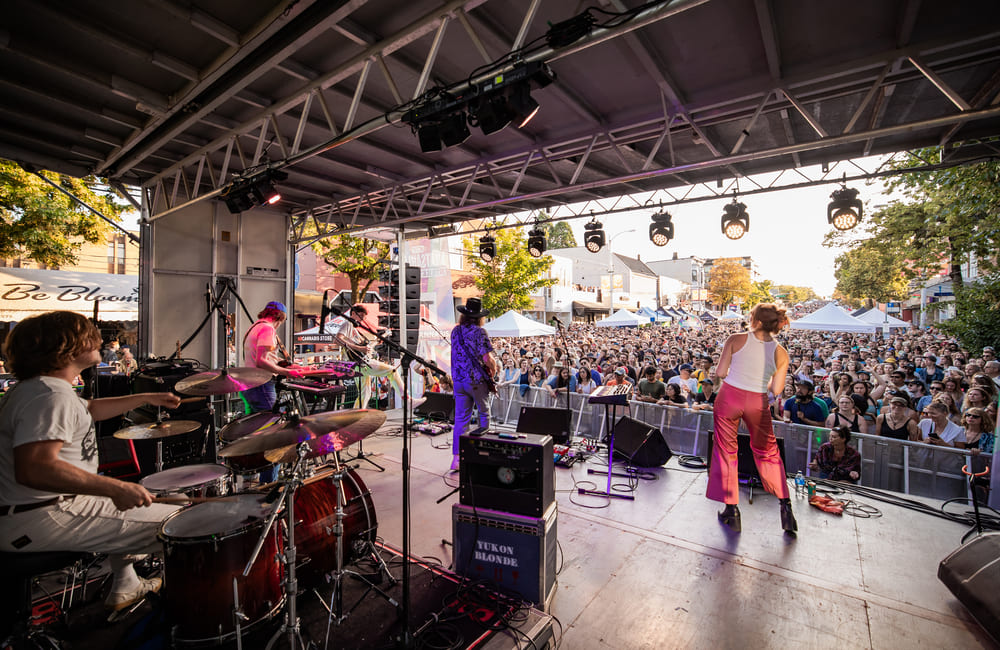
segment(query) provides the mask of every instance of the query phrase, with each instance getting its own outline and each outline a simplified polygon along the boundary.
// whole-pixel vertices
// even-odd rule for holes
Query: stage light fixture
[[[271,205],[280,201],[281,197],[280,193],[275,186],[275,182],[280,182],[287,178],[287,173],[276,169],[265,169],[264,171],[245,177],[237,177],[221,195],[230,212],[234,214],[244,212],[260,205]]]
[[[482,260],[487,263],[491,263],[496,258],[496,246],[494,237],[487,232],[479,241],[479,255]]]
[[[526,82],[516,85],[512,88],[509,101],[512,111],[517,117],[519,121],[518,128],[523,128],[535,115],[539,109],[539,104],[532,97],[530,91],[530,85]]]
[[[828,223],[838,230],[843,231],[852,229],[860,222],[863,215],[863,203],[858,197],[859,191],[853,188],[848,188],[844,185],[839,189],[834,191],[831,195],[832,201],[827,205]]]
[[[746,206],[734,197],[733,201],[724,207],[724,213],[721,220],[721,228],[726,237],[732,240],[737,240],[743,237],[745,233],[749,231],[749,216],[746,210]]]
[[[441,133],[440,128],[438,123],[425,123],[416,128],[421,151],[424,153],[436,152],[442,150]]]
[[[529,254],[533,257],[540,258],[546,250],[546,238],[545,231],[537,224],[528,234],[528,238],[527,245]]]
[[[588,251],[592,253],[597,253],[605,246],[606,240],[606,235],[603,229],[603,224],[594,218],[592,221],[584,226],[585,233],[584,238],[585,246]]]
[[[651,242],[658,247],[666,246],[674,237],[674,226],[672,222],[672,216],[667,212],[661,210],[652,216],[652,221],[649,227],[649,237]]]
[[[460,111],[448,116],[441,121],[439,129],[441,139],[445,147],[455,146],[464,142],[470,136],[470,132],[466,115],[464,111]]]
[[[496,91],[480,98],[473,109],[471,109],[473,125],[479,127],[484,135],[489,135],[507,127],[513,119],[507,99],[502,91]]]

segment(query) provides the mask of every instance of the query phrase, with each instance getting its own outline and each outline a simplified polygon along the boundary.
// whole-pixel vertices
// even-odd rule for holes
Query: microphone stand
[[[399,643],[400,647],[409,648],[413,647],[413,639],[410,629],[409,615],[410,611],[410,573],[409,569],[410,551],[410,472],[409,439],[410,427],[409,408],[410,398],[409,391],[410,365],[414,361],[440,375],[447,374],[434,363],[411,352],[404,346],[374,331],[364,323],[360,322],[349,315],[349,310],[345,310],[342,316],[356,327],[368,332],[387,345],[389,350],[393,350],[401,354],[401,364],[404,370],[403,377],[403,412],[402,435],[403,439],[402,458],[403,485],[402,490],[403,543],[402,598],[401,616],[403,620],[403,630]]]
[[[570,392],[570,381],[568,381],[566,387],[566,421],[567,445],[572,435],[572,416]],[[566,329],[558,318],[554,317],[559,335],[564,347],[565,352],[566,364],[569,360],[569,350],[567,342],[565,338]],[[572,377],[572,368],[571,370],[570,380]]]

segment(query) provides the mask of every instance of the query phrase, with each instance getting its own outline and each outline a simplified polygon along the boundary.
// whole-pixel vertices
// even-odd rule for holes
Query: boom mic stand
[[[415,361],[439,375],[447,374],[434,363],[411,352],[404,346],[374,331],[365,324],[356,320],[346,310],[342,316],[356,327],[365,330],[387,345],[389,349],[401,354],[401,364],[404,370],[403,377],[403,401],[404,405],[402,433],[403,438],[402,459],[403,484],[402,489],[403,543],[402,599],[401,616],[403,620],[403,629],[402,636],[399,640],[402,647],[409,648],[413,646],[413,638],[410,631],[410,574],[409,570],[410,524],[410,472],[409,439],[410,426],[409,410],[410,397],[409,392],[410,364]]]
[[[566,390],[566,424],[567,440],[572,437],[572,416],[570,390],[570,381],[567,381]],[[567,364],[569,360],[569,349],[568,344],[565,338],[566,329],[557,317],[552,317],[557,325],[557,330],[564,347]],[[570,379],[573,377],[571,373]],[[572,369],[569,370],[572,374]]]

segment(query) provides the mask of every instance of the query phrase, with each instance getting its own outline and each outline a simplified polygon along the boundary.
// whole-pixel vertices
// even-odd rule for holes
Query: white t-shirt
[[[965,430],[960,427],[949,420],[943,431],[935,431],[943,441],[951,443]],[[927,419],[921,419],[918,424],[920,430],[924,439],[928,438],[934,426],[933,420]]]
[[[688,386],[688,392],[692,394],[698,391],[698,380],[692,376],[685,380],[678,375],[670,378],[666,384],[676,384],[682,387],[682,392],[684,386]]]
[[[24,444],[41,441],[57,440],[65,442],[58,454],[58,458],[91,473],[96,473],[98,466],[98,448],[94,422],[85,402],[68,382],[59,378],[41,376],[20,382],[10,390],[0,403],[0,503],[8,506],[50,499],[59,494],[32,489],[15,482],[14,448]]]
[[[276,365],[278,360],[275,352],[277,345],[277,335],[273,324],[269,321],[259,321],[252,326],[247,335],[244,344],[244,362],[247,367],[259,367],[259,347],[267,348],[266,358]]]

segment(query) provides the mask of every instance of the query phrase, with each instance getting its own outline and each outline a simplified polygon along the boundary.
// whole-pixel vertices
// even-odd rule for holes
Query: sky
[[[824,235],[833,229],[827,222],[826,213],[831,193],[841,185],[830,183],[807,188],[784,190],[742,197],[750,218],[750,230],[739,240],[730,240],[722,234],[720,224],[724,205],[732,200],[732,193],[721,199],[670,206],[666,209],[673,217],[676,238],[662,248],[654,246],[648,238],[650,217],[658,209],[654,207],[632,213],[598,216],[615,253],[648,261],[670,259],[675,252],[682,258],[692,256],[707,258],[750,256],[757,263],[761,280],[770,280],[774,283],[810,287],[821,296],[829,297],[835,289],[834,260],[841,251],[822,246]],[[882,184],[876,181],[869,185],[862,181],[852,181],[847,186],[858,189],[867,214],[872,207],[887,204],[888,198],[882,194]],[[586,218],[569,221],[578,244],[582,245]]]

